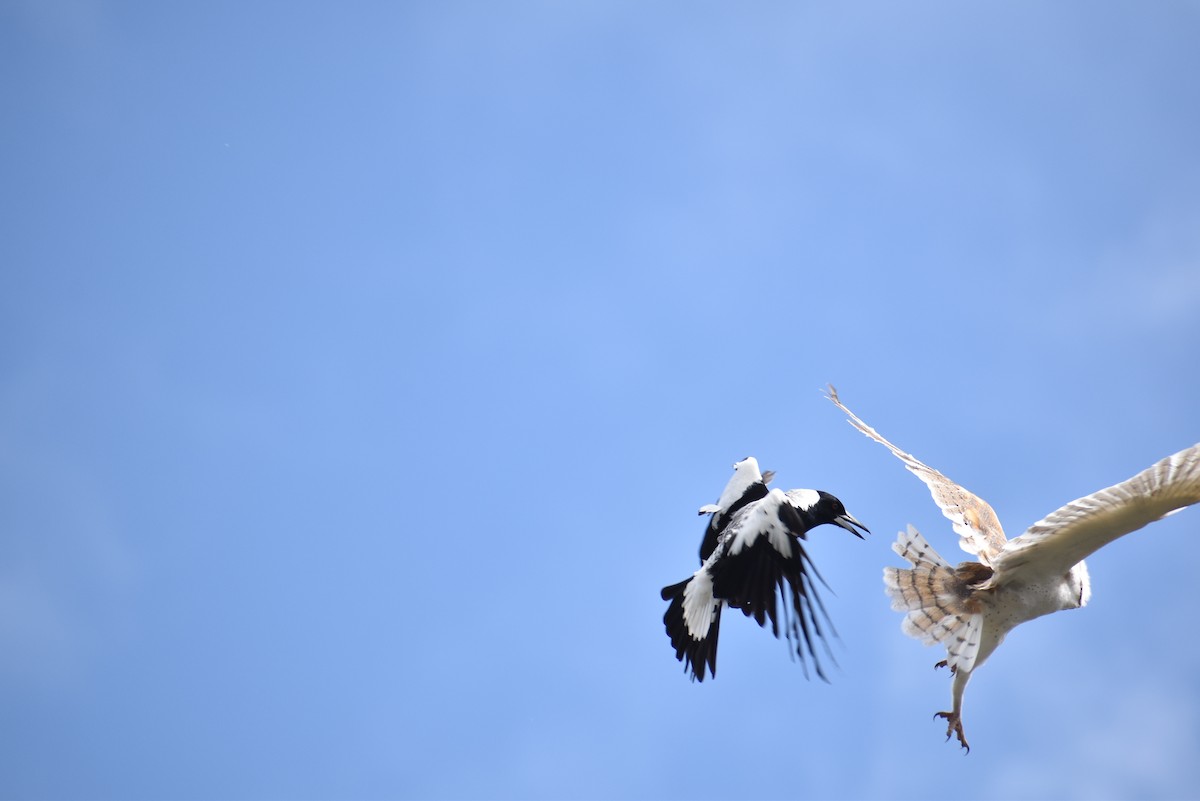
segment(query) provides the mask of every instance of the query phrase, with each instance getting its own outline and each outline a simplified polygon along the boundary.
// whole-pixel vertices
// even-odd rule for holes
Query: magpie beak
[[[764,628],[769,624],[772,635],[790,640],[807,678],[809,657],[819,678],[828,681],[814,644],[834,631],[812,580],[817,573],[803,547],[808,530],[826,523],[835,524],[862,538],[856,527],[868,530],[846,511],[841,501],[827,492],[809,489],[767,490],[767,484],[775,475],[770,471],[760,472],[756,458],[749,457],[734,464],[735,472],[716,503],[703,505],[698,512],[710,516],[700,550],[701,566],[690,578],[663,588],[660,597],[669,604],[662,621],[677,657],[695,681],[703,681],[706,673],[715,677],[715,664],[721,612],[728,607],[738,610]]]
[[[853,527],[857,527],[869,534],[869,529],[858,521],[848,513],[835,517],[832,522],[837,525],[845,529],[861,539],[863,538],[862,534]]]

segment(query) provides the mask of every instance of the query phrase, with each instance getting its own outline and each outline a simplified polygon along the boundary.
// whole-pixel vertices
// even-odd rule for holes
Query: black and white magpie
[[[788,640],[796,642],[796,650],[807,677],[806,655],[812,659],[817,675],[827,679],[814,648],[814,640],[825,636],[817,613],[829,620],[812,579],[821,577],[800,544],[810,529],[825,523],[835,524],[862,538],[857,529],[869,530],[848,513],[840,500],[827,492],[805,489],[782,490],[766,488],[774,473],[761,473],[756,459],[751,456],[734,464],[734,474],[715,504],[704,505],[698,513],[711,515],[700,549],[702,566],[687,580],[662,588],[661,597],[670,603],[663,620],[677,657],[696,681],[703,681],[706,671],[714,677],[721,610],[728,603],[764,627],[769,619],[773,634],[778,638],[780,629],[776,601],[776,588],[782,595],[783,630]]]

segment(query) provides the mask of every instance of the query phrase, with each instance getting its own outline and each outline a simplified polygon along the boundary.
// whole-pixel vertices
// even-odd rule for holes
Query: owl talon
[[[948,660],[942,660],[934,664],[935,670],[945,667],[949,667],[951,674],[953,675],[957,672],[957,667],[948,665]]]
[[[940,717],[946,719],[948,723],[946,740],[949,741],[951,734],[956,735],[959,742],[969,755],[970,747],[965,737],[960,716],[952,712],[936,712],[934,718]]]

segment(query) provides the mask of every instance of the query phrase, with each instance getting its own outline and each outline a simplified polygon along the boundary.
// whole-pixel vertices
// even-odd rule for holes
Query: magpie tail
[[[717,648],[722,602],[712,597],[712,579],[703,568],[687,580],[662,588],[661,597],[670,603],[663,617],[664,626],[676,653],[676,658],[684,664],[685,671],[690,672],[693,681],[703,681],[706,673],[715,678]]]

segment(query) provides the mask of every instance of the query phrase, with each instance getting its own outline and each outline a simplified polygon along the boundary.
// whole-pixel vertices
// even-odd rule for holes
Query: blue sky
[[[1200,661],[1191,565],[1200,560],[1200,513],[1192,509],[1118,542],[1091,558],[1092,604],[1021,627],[973,678],[963,715],[973,750],[965,759],[931,715],[949,704],[949,678],[930,669],[940,655],[903,636],[879,580],[896,532],[911,521],[953,562],[963,557],[924,488],[819,395],[825,382],[882,434],[992,502],[1011,536],[1050,511],[1200,440],[1200,53],[1197,3],[116,3],[15,1],[0,5],[0,220],[0,796],[12,798],[570,798],[1180,798],[1200,794]],[[840,636],[832,684],[805,681],[783,645],[741,618],[726,620],[716,681],[690,684],[663,634],[658,589],[691,573],[703,525],[695,509],[716,499],[735,460],[751,454],[779,474],[775,486],[828,489],[876,533],[863,543],[827,526],[810,539]]]

